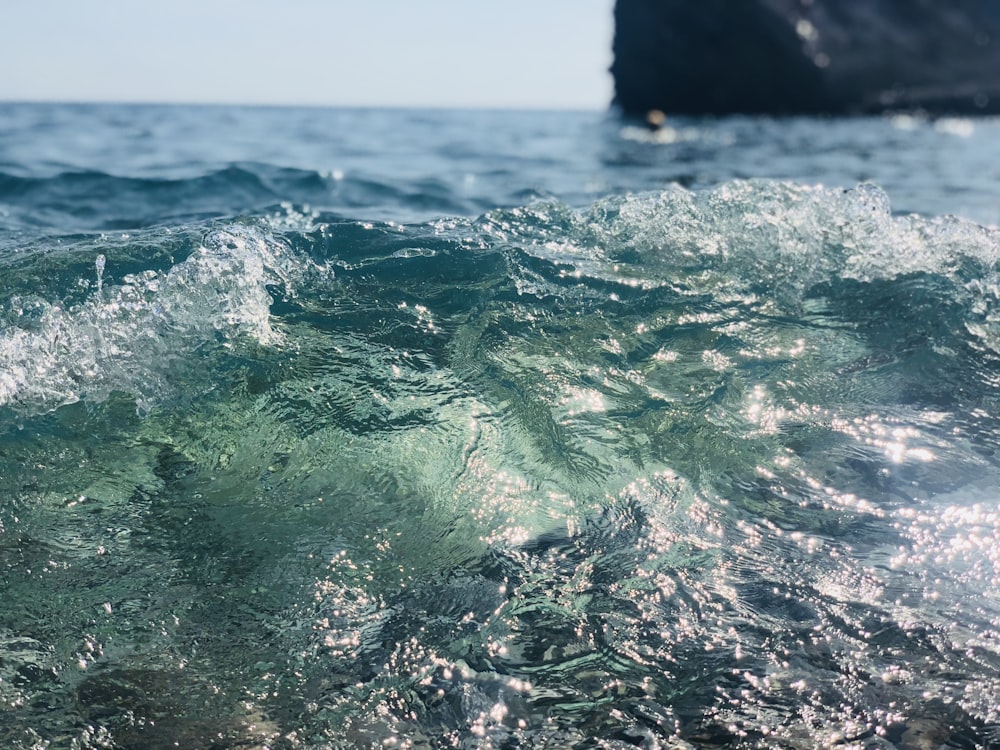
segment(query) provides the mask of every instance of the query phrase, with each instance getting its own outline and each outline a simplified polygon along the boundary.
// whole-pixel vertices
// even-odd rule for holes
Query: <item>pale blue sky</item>
[[[606,109],[613,93],[610,75],[613,0],[281,0],[169,0],[149,3],[136,0],[8,0],[0,11],[0,100],[125,101],[526,108]]]

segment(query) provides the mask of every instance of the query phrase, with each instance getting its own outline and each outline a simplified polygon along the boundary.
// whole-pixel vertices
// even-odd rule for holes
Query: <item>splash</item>
[[[94,294],[76,304],[67,305],[45,300],[29,292],[10,299],[6,317],[13,323],[0,333],[0,404],[31,412],[83,400],[102,401],[114,390],[134,395],[140,410],[148,410],[173,389],[172,381],[180,370],[189,370],[200,352],[248,341],[264,346],[278,345],[282,336],[271,324],[269,285],[280,286],[293,294],[292,279],[299,273],[286,245],[255,229],[235,226],[210,233],[184,260],[164,270],[149,269],[124,274],[116,285],[104,285],[104,271],[114,271],[114,259],[108,262],[104,253],[96,256],[97,284]]]

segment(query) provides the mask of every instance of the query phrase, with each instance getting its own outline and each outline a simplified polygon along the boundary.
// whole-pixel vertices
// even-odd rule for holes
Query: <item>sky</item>
[[[9,0],[0,11],[0,100],[225,103],[303,105],[580,109],[607,109],[611,95],[612,0],[163,0]]]

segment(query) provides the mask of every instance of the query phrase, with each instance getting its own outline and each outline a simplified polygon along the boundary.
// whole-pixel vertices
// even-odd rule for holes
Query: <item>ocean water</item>
[[[0,748],[34,748],[976,748],[1000,748],[1000,119],[678,119],[656,134],[604,113],[527,113],[0,104]]]

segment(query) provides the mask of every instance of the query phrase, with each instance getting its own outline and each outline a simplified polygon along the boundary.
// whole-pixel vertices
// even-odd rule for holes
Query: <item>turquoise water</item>
[[[0,746],[15,748],[658,748],[985,748],[1000,745],[1000,229],[1000,120],[682,120],[655,134],[601,114],[0,105]]]

